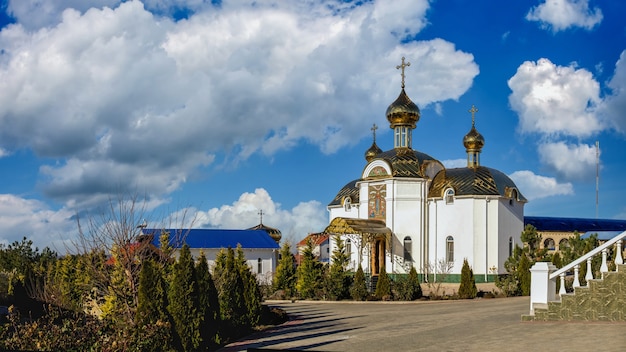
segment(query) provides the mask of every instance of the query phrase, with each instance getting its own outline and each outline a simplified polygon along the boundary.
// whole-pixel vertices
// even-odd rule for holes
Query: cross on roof
[[[401,65],[396,66],[396,69],[401,69],[401,87],[404,88],[405,88],[405,67],[406,67],[410,66],[410,62],[407,62],[405,65],[405,57],[403,57],[401,58],[402,62]]]
[[[475,123],[475,113],[479,111],[473,104],[472,107],[469,111],[472,115],[472,127],[474,127]]]
[[[371,130],[373,133],[373,139],[375,143],[376,140],[376,131],[378,128],[378,126],[374,123],[371,129]]]
[[[260,224],[264,224],[262,223],[263,217],[264,213],[265,214],[262,209],[260,211],[259,209],[258,215],[260,215]]]

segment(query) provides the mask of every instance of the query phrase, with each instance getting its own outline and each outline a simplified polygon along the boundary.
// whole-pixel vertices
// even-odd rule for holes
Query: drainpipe
[[[437,254],[438,234],[438,204],[436,200],[434,201],[435,207],[435,251],[434,255],[435,265],[436,265],[438,253]],[[434,280],[436,283],[436,270],[434,270]]]

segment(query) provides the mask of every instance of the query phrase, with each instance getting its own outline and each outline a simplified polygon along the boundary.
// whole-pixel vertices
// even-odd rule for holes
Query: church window
[[[411,237],[407,236],[406,236],[403,241],[404,247],[404,261],[407,262],[412,262],[412,242]]]
[[[351,247],[351,240],[349,239],[346,240],[345,251],[348,257],[352,256],[351,255],[352,248]]]
[[[452,188],[448,188],[445,192],[445,200],[446,204],[452,204],[454,203],[454,199],[455,193],[453,189]]]
[[[261,269],[263,269],[262,260],[261,258],[258,258],[257,265],[257,272],[258,274],[262,274],[263,270]]]
[[[555,241],[551,238],[547,238],[544,242],[544,248],[548,249],[549,250],[554,250],[555,248]]]
[[[346,197],[344,201],[344,208],[346,212],[350,212],[351,208],[351,199],[348,197]]]
[[[394,130],[395,143],[394,146],[396,148],[410,148],[411,146],[411,129],[407,126],[396,126]]]
[[[508,255],[510,258],[513,254],[514,242],[512,236],[511,238],[510,236],[509,241]]]
[[[454,262],[454,240],[452,236],[448,236],[446,239],[446,261],[450,263],[450,262]]]

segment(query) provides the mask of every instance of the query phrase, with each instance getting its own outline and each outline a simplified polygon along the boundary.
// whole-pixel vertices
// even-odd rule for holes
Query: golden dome
[[[383,152],[382,149],[379,148],[374,141],[372,145],[365,153],[365,159],[369,162],[374,159],[377,155]]]
[[[463,143],[465,147],[467,152],[477,151],[481,151],[485,143],[484,137],[476,130],[474,126],[472,126],[471,130],[465,135],[463,139]]]
[[[406,125],[415,128],[416,124],[420,117],[420,111],[416,104],[412,102],[410,98],[406,95],[404,87],[397,99],[387,108],[386,115],[387,118],[390,123],[390,127],[394,128],[398,125]]]

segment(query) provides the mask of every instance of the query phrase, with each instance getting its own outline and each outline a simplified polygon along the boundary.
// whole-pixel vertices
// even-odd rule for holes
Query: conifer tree
[[[220,316],[219,311],[219,303],[217,291],[213,279],[209,270],[208,263],[204,252],[201,252],[195,269],[197,286],[198,286],[198,294],[199,314],[201,318],[200,327],[200,332],[202,340],[201,349],[208,349],[213,345],[219,343],[218,330]]]
[[[421,298],[423,294],[422,291],[421,286],[417,272],[415,268],[412,265],[407,279],[407,284],[409,288],[408,296],[410,300],[415,300]]]
[[[187,244],[182,247],[178,260],[174,265],[168,295],[169,304],[168,311],[172,317],[173,325],[181,346],[184,351],[194,351],[198,349],[201,343],[200,328],[200,311],[198,305],[198,286],[197,286],[194,262]]]
[[[280,259],[278,263],[273,281],[273,287],[274,291],[283,290],[287,298],[291,297],[295,294],[296,272],[294,260],[289,242],[285,242],[281,248],[280,253]]]
[[[339,300],[349,297],[350,281],[350,276],[348,276],[346,272],[350,259],[349,254],[346,253],[345,244],[340,235],[337,234],[333,236],[336,246],[333,251],[331,260],[332,260],[328,274],[326,277],[325,292],[328,299],[333,300]]]
[[[391,285],[391,281],[385,270],[384,264],[381,269],[379,274],[375,292],[375,296],[380,299],[391,299],[392,297]]]
[[[461,274],[461,282],[459,287],[458,294],[459,298],[464,299],[474,299],[477,295],[477,289],[474,278],[473,274],[466,257],[463,263]]]
[[[517,270],[519,277],[519,283],[521,294],[522,296],[526,296],[530,295],[530,277],[531,279],[530,268],[531,264],[527,256],[523,254],[522,255],[519,262],[518,270]]]
[[[313,253],[313,242],[309,240],[302,254],[302,260],[297,270],[297,277],[296,288],[301,298],[306,299],[315,298],[316,294],[320,287],[321,271],[321,265]]]
[[[159,266],[152,260],[147,260],[143,262],[139,276],[138,299],[136,318],[137,328],[136,333],[141,334],[143,329],[152,326],[163,327],[160,331],[159,341],[152,341],[152,339],[142,339],[142,336],[136,336],[137,341],[141,341],[139,349],[145,351],[150,351],[159,350],[166,351],[173,350],[173,338],[171,334],[171,320],[167,308],[168,304],[166,283]]]
[[[247,327],[247,314],[244,295],[244,285],[239,271],[235,265],[235,258],[233,249],[229,247],[228,249],[222,249],[217,255],[214,271],[214,278],[218,294],[221,318],[223,325],[223,330],[225,337],[230,337],[235,336],[238,332]]]
[[[356,272],[354,279],[351,287],[350,292],[352,299],[358,301],[363,301],[367,299],[368,293],[363,270],[360,263]]]
[[[240,273],[244,286],[244,298],[247,310],[247,326],[255,326],[259,323],[261,314],[262,304],[262,295],[255,275],[247,264],[241,245],[237,245],[237,261],[236,259],[237,268]]]

